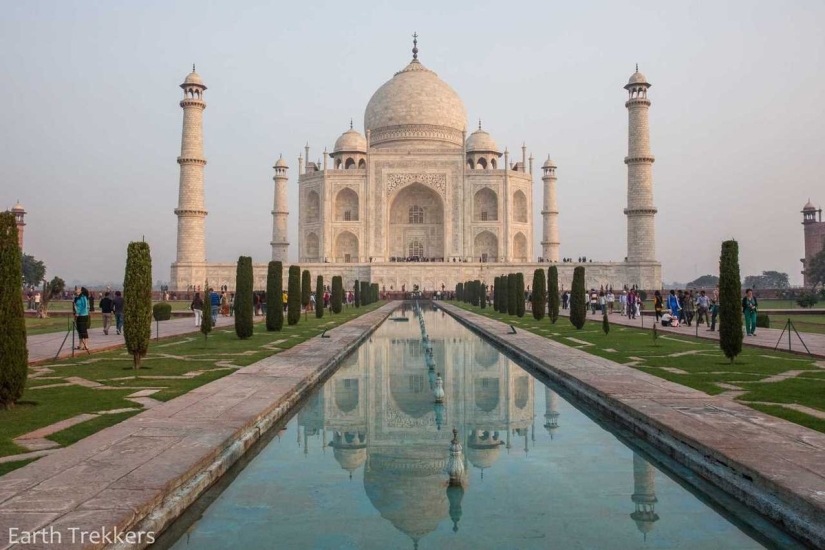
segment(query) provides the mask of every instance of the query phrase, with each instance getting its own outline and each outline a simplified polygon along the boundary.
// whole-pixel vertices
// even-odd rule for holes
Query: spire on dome
[[[418,36],[416,32],[414,32],[413,37],[414,38],[413,42],[414,46],[412,50],[414,60],[417,60],[418,51],[417,44],[417,36]]]
[[[481,118],[479,118],[478,123],[478,129],[481,130],[482,128],[482,123]]]
[[[193,67],[192,72],[196,72],[195,67],[195,63],[193,63]]]
[[[638,63],[635,64],[636,72],[639,72],[639,68]]]
[[[353,120],[351,117],[350,124],[350,128],[352,131],[353,127]]]

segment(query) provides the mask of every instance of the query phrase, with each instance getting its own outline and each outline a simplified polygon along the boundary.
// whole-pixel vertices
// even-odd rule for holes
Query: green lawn
[[[63,332],[67,330],[68,317],[61,315],[44,319],[40,319],[35,317],[26,317],[26,323],[27,335],[34,335],[58,332]],[[53,312],[66,312],[71,310],[72,305],[72,301],[52,301],[49,306],[49,310]],[[190,302],[186,301],[174,301],[170,303],[173,311],[188,311]],[[95,316],[94,320],[101,322],[99,316]],[[26,310],[27,304],[24,302],[24,310]]]
[[[482,309],[458,302],[450,302],[456,305],[546,337],[569,346],[579,347],[583,351],[618,362],[659,377],[714,395],[729,390],[718,383],[730,384],[748,392],[739,398],[741,402],[755,401],[778,404],[765,411],[772,415],[775,409],[781,409],[784,413],[775,415],[825,433],[825,421],[803,413],[783,408],[778,405],[795,403],[825,412],[825,370],[817,366],[815,360],[798,355],[755,348],[745,347],[742,354],[732,363],[722,354],[717,343],[685,335],[662,334],[654,341],[652,331],[612,325],[608,336],[603,333],[600,318],[588,316],[588,321],[581,330],[576,330],[567,317],[560,317],[554,325],[547,318],[537,322],[528,311],[522,319],[497,313],[490,308]],[[806,371],[797,377],[774,383],[760,382],[764,379],[788,371]],[[568,339],[572,338],[593,344],[584,346]]]
[[[262,322],[256,323],[254,336],[246,340],[238,340],[232,326],[215,329],[206,340],[199,332],[152,343],[140,371],[133,371],[131,357],[123,349],[62,360],[57,363],[30,368],[30,374],[45,366],[54,372],[43,373],[42,378],[30,378],[21,402],[12,410],[0,412],[0,457],[28,452],[13,442],[14,438],[79,414],[142,407],[124,398],[141,389],[159,389],[151,398],[167,401],[264,358],[289,348],[383,305],[379,302],[362,308],[344,308],[341,314],[335,315],[326,312],[321,320],[312,315],[293,326],[285,325],[281,332],[267,332]],[[52,435],[50,439],[66,446],[136,413],[105,414]],[[65,383],[70,376],[104,384],[108,389],[92,389],[77,385],[38,389],[42,386]],[[168,379],[146,378],[159,375],[181,377]],[[23,462],[15,462],[16,467],[23,466]],[[8,472],[10,465],[3,465]]]
[[[789,317],[798,332],[825,333],[825,315],[820,315],[812,314],[806,315],[802,314],[784,315],[770,315],[770,312],[768,311],[771,323],[771,328],[778,329],[784,329]]]

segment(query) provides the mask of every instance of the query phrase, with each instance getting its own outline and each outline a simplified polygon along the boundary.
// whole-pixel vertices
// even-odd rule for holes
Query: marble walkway
[[[12,472],[0,478],[0,549],[25,547],[9,543],[10,527],[25,531],[45,529],[63,533],[61,548],[102,548],[104,543],[72,544],[72,528],[82,531],[121,530],[145,535],[151,532],[156,536],[221,475],[274,424],[281,419],[385,320],[398,303],[390,303],[327,332],[325,338],[314,338],[148,410]],[[48,543],[24,546],[28,549],[54,547]]]
[[[527,364],[546,373],[581,400],[604,413],[617,424],[633,432],[636,437],[668,454],[698,474],[764,514],[784,523],[787,528],[816,547],[825,547],[825,434],[759,412],[721,396],[714,396],[674,383],[523,330],[512,333],[508,324],[442,302],[437,304],[466,325],[483,334]]]

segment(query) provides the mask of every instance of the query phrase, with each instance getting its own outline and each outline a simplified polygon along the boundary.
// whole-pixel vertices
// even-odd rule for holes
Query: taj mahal
[[[454,89],[420,61],[415,39],[412,60],[375,92],[365,107],[363,134],[350,125],[318,162],[310,162],[310,145],[297,160],[297,185],[289,187],[289,165],[282,157],[275,162],[271,259],[288,264],[288,194],[299,193],[297,259],[302,268],[327,279],[342,274],[345,288],[351,288],[356,279],[377,283],[382,291],[453,289],[458,282],[477,279],[490,284],[496,276],[521,271],[529,282],[535,269],[558,264],[560,284],[569,289],[575,262],[560,262],[559,207],[556,200],[557,166],[548,156],[540,168],[543,188],[541,250],[533,251],[534,159],[522,144],[520,158],[501,148],[481,123],[468,136],[466,107]],[[654,159],[650,152],[648,116],[650,85],[637,67],[626,86],[629,121],[627,167],[627,255],[619,261],[586,263],[586,286],[661,288],[661,264],[656,260],[652,168]],[[202,124],[207,86],[194,69],[181,86],[185,95],[180,103],[184,113],[180,166],[176,262],[172,264],[170,286],[179,292],[208,284],[234,288],[236,263],[206,263],[203,133]],[[255,287],[265,289],[267,264],[254,264]]]

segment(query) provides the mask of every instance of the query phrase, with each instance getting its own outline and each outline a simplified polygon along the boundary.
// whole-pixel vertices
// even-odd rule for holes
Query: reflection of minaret
[[[558,419],[559,415],[558,408],[558,395],[548,387],[545,387],[546,412],[544,416],[546,420],[544,427],[552,439],[554,434],[558,428]]]
[[[633,458],[634,476],[634,492],[631,498],[635,505],[635,510],[630,516],[635,522],[639,531],[643,533],[644,538],[646,541],[646,534],[653,530],[653,524],[660,518],[655,512],[655,504],[657,500],[655,489],[655,469],[646,461],[634,452]]]
[[[453,531],[454,533],[458,531],[458,522],[460,521],[462,514],[462,509],[461,505],[464,494],[464,488],[460,485],[456,486],[449,486],[447,489],[447,496],[450,504],[449,511],[450,518],[453,522]]]

